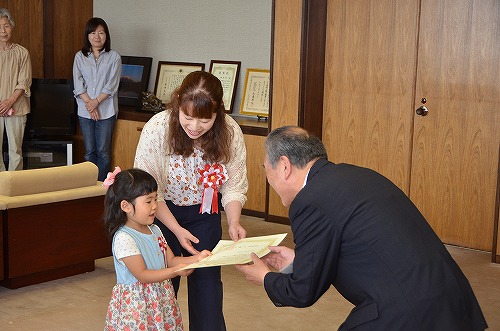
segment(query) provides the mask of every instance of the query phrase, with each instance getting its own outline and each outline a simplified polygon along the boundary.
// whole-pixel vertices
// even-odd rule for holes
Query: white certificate
[[[218,266],[251,263],[250,253],[254,253],[261,258],[270,252],[267,246],[275,246],[282,242],[287,233],[280,234],[245,238],[235,242],[231,240],[220,240],[216,247],[212,251],[212,255],[198,262],[189,265],[180,270],[186,269]]]

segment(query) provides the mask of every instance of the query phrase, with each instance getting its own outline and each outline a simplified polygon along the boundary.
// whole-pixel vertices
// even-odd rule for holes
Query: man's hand
[[[251,253],[251,257],[253,264],[239,265],[235,265],[235,267],[246,275],[246,279],[257,285],[263,285],[265,275],[270,271],[267,265],[260,259],[258,257],[255,253]]]
[[[270,246],[268,248],[272,251],[262,258],[263,261],[273,268],[277,270],[281,270],[293,262],[295,255],[294,250],[290,248],[283,246]]]

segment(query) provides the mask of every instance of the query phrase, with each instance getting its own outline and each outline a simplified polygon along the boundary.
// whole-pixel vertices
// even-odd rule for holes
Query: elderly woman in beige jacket
[[[29,100],[32,74],[30,57],[27,49],[20,45],[10,41],[15,23],[9,11],[4,8],[0,8],[0,171],[6,170],[1,149],[3,145],[4,129],[7,135],[9,161],[8,170],[20,170],[23,168],[22,147],[25,127],[27,119],[27,115],[30,111],[30,105]]]

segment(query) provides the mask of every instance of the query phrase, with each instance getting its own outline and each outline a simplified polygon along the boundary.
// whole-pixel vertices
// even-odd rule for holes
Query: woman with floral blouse
[[[220,210],[224,209],[228,222],[230,238],[235,241],[246,237],[246,231],[240,224],[241,211],[246,199],[248,184],[246,172],[246,151],[242,131],[238,125],[224,110],[222,85],[218,78],[208,72],[196,71],[187,75],[180,86],[173,93],[166,111],[158,113],[149,120],[143,128],[137,148],[134,166],[150,173],[158,183],[158,209],[155,222],[161,229],[175,255],[186,255],[197,254],[203,250],[212,250],[222,237],[221,215]],[[189,330],[226,330],[222,309],[222,298],[223,294],[220,267],[198,268],[188,278]],[[172,280],[177,294],[179,286],[179,277]]]

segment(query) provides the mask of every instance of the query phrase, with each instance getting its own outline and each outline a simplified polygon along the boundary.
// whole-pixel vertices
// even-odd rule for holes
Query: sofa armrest
[[[96,165],[90,162],[83,162],[77,164],[47,168],[12,171],[6,171],[0,172],[0,195],[8,196],[12,197],[59,191],[67,190],[91,186],[95,186],[97,182],[98,169]]]
[[[78,199],[105,195],[106,191],[101,182],[98,182],[92,186],[89,186],[58,191],[17,196],[10,196],[0,195],[0,211],[3,205],[7,209],[9,209],[44,204]]]

